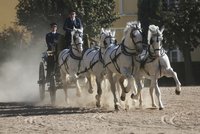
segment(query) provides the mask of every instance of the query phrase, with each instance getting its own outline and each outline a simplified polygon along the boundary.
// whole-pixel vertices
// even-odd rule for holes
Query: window
[[[176,61],[174,62],[178,61],[177,56],[178,58],[177,53],[176,51],[172,51],[171,54],[171,55],[172,62]]]
[[[179,49],[177,49],[179,48],[175,49],[169,52],[169,56],[170,62],[179,62],[183,61],[183,56]]]

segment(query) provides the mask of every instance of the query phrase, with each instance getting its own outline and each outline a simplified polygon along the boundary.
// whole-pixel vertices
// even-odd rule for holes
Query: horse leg
[[[134,91],[131,95],[131,98],[137,100],[138,100],[139,97],[141,93],[142,88],[143,90],[144,85],[142,80],[137,77],[135,77],[135,81],[137,86],[137,89],[136,87],[134,88],[138,90],[137,91],[135,95]]]
[[[119,108],[119,104],[116,93],[116,89],[115,84],[113,80],[113,75],[111,71],[109,69],[108,72],[108,76],[107,74],[108,78],[108,79],[110,83],[111,89],[114,99],[114,104],[115,110],[117,110],[118,112]]]
[[[164,107],[162,103],[161,96],[161,92],[159,87],[158,86],[158,80],[157,79],[153,79],[151,84],[155,86],[155,93],[157,97],[159,104],[159,110],[162,110]]]
[[[179,80],[178,81],[177,73],[175,71],[174,72],[172,68],[165,70],[165,75],[168,77],[173,77],[174,81],[175,79],[176,86],[176,90],[175,91],[176,95],[180,95],[181,89],[181,84]]]
[[[76,96],[80,97],[81,95],[81,88],[79,84],[79,78],[76,78],[75,83],[76,81]]]
[[[119,89],[121,87],[122,90],[121,97],[120,97],[122,101],[125,101],[126,95],[126,88],[124,86],[124,82],[125,78],[124,77],[120,77],[118,87],[120,85]]]
[[[92,77],[90,73],[87,73],[86,76],[88,81],[89,87],[88,91],[91,95],[93,92],[92,81]]]
[[[121,92],[121,90],[119,80],[114,78],[114,82],[116,87],[116,91],[118,92],[119,95]]]
[[[151,98],[152,103],[152,107],[157,107],[155,103],[154,95],[153,94],[153,89],[155,89],[151,86],[149,90],[149,91]]]
[[[142,108],[143,102],[142,94],[140,92],[139,103],[139,107]]]
[[[61,78],[63,85],[63,89],[65,93],[65,100],[66,104],[69,104],[68,96],[67,89],[67,84],[66,73],[65,72],[61,70],[60,72],[61,76]]]
[[[101,83],[103,80],[103,76],[98,76],[100,77],[96,77],[97,91],[97,95],[95,96],[96,100],[96,105],[97,107],[101,107],[101,101],[100,103],[101,99],[102,92]]]
[[[67,83],[63,83],[63,89],[65,93],[65,100],[66,104],[69,104],[68,96],[67,89]]]

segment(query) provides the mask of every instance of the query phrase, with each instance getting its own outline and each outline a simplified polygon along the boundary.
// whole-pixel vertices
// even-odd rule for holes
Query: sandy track
[[[108,134],[114,133],[121,134],[167,134],[200,134],[200,87],[183,87],[182,91],[180,96],[175,95],[174,88],[168,87],[162,87],[161,90],[162,94],[162,98],[165,108],[164,110],[160,111],[156,109],[151,108],[149,100],[148,90],[144,90],[143,94],[144,98],[144,108],[138,108],[138,106],[133,106],[127,111],[122,109],[118,112],[113,112],[112,102],[108,105],[105,103],[103,103],[103,108],[99,109],[95,108],[94,98],[91,103],[88,101],[87,105],[83,105],[75,103],[70,107],[69,106],[59,105],[55,107],[48,106],[48,103],[39,104],[31,103],[26,103],[8,102],[0,103],[0,134],[7,134],[17,133],[24,134],[31,133],[35,134],[44,133],[50,134],[75,133]],[[106,101],[112,101],[112,97]],[[61,100],[58,100],[57,103],[60,104]],[[107,98],[105,96],[104,100]]]

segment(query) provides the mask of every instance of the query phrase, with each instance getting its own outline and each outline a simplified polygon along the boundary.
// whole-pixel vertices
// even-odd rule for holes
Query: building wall
[[[13,25],[16,20],[16,10],[15,8],[18,3],[18,0],[0,0],[0,14],[1,12],[0,21],[0,31],[1,31],[5,28],[10,26],[14,26]]]
[[[127,22],[133,21],[137,20],[137,0],[115,0],[116,4],[116,9],[115,9],[118,14],[120,17],[121,18],[117,20],[117,21],[113,23],[113,25],[112,29],[116,30],[116,38],[118,42],[121,42],[121,40],[123,36],[123,31],[125,27]]]
[[[195,49],[193,49],[195,50],[191,52],[192,61],[196,62],[200,62],[200,47],[199,47]]]

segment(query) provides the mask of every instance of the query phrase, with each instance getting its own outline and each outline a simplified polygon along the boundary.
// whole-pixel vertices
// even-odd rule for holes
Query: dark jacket
[[[56,45],[60,35],[59,33],[55,33],[49,32],[51,33],[46,34],[46,42],[48,50],[48,51],[52,51],[57,48],[55,48],[56,46],[54,45]]]
[[[66,19],[64,23],[63,28],[63,29],[65,32],[66,46],[66,48],[70,48],[71,44],[71,32],[75,26],[76,29],[81,29],[82,27],[82,23],[80,19],[76,17],[74,21],[70,19],[72,18],[69,17],[67,18]]]
[[[73,28],[74,27],[78,29],[82,28],[82,23],[80,19],[79,18],[75,18],[74,22],[73,20],[71,20],[70,16],[69,18],[65,18],[67,19],[65,20],[63,28],[67,35],[69,35],[70,34],[71,36],[71,31]]]

